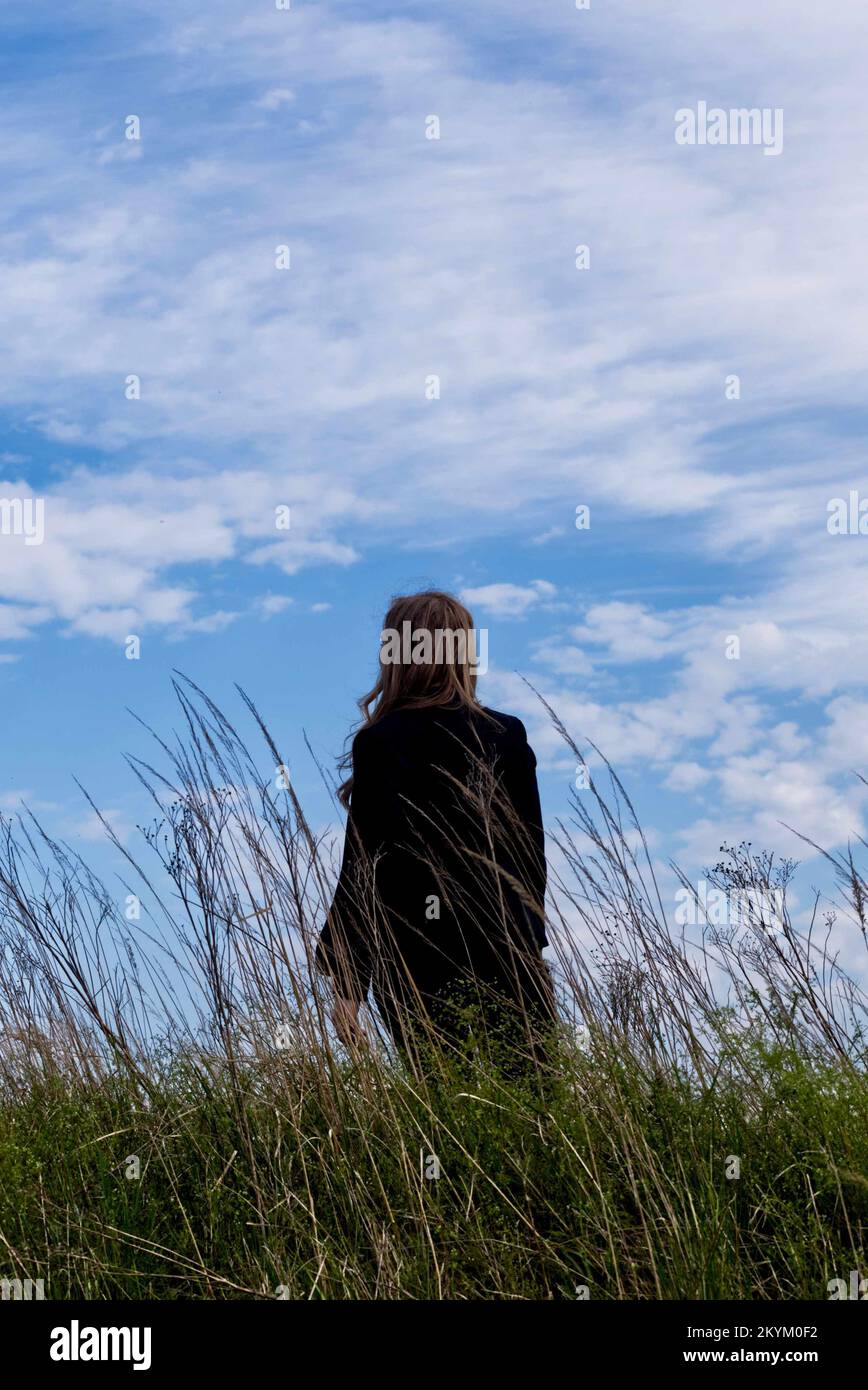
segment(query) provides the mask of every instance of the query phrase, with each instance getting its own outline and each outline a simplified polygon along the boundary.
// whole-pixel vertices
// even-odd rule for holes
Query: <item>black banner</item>
[[[323,1372],[352,1359],[354,1372],[367,1374],[400,1364],[403,1376],[429,1378],[433,1372],[489,1371],[503,1366],[515,1375],[518,1355],[533,1357],[543,1375],[555,1353],[580,1381],[593,1369],[594,1376],[632,1371],[668,1374],[677,1369],[702,1376],[708,1367],[762,1366],[774,1372],[801,1365],[823,1374],[844,1369],[863,1353],[866,1321],[860,1310],[840,1303],[868,1301],[857,1289],[857,1295],[818,1303],[615,1303],[580,1299],[541,1303],[391,1303],[257,1302],[69,1303],[17,1300],[0,1301],[5,1365],[10,1355],[19,1368],[58,1378],[112,1374],[163,1377],[167,1374],[204,1373],[219,1376],[222,1383],[270,1374],[294,1377],[315,1358]]]

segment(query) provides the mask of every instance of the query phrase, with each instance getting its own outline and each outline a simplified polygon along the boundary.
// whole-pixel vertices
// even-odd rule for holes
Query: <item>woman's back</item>
[[[546,943],[544,928],[545,858],[534,758],[520,720],[498,712],[461,706],[396,710],[357,735],[353,747],[353,794],[344,865],[321,949],[323,954],[342,934],[356,958],[360,986],[370,979],[381,1007],[415,989],[426,999],[461,978],[505,987],[527,955],[538,955]]]
[[[550,1015],[550,983],[542,965],[546,876],[544,842],[534,758],[521,720],[477,704],[474,673],[431,665],[406,669],[385,668],[373,693],[360,702],[366,721],[353,740],[350,776],[341,791],[350,807],[340,879],[317,950],[317,965],[334,980],[339,997],[354,1009],[371,988],[392,1037],[405,1044],[408,1026],[442,1013],[443,1001],[457,996],[510,1001],[527,1013],[543,996]],[[452,597],[434,592],[396,601],[386,618],[396,626],[407,610],[424,613],[424,632],[439,633],[436,615],[471,626],[472,618]]]

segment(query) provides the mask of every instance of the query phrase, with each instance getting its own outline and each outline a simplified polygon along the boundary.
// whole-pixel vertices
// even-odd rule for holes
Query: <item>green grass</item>
[[[155,1090],[146,1109],[134,1083],[118,1075],[89,1086],[45,1083],[0,1103],[0,1220],[8,1276],[44,1278],[48,1298],[290,1297],[295,1298],[576,1298],[583,1285],[591,1298],[823,1299],[828,1280],[864,1267],[868,1222],[868,1115],[863,1077],[762,1046],[753,1047],[759,1085],[748,1093],[733,1076],[701,1088],[676,1074],[650,1074],[636,1058],[598,1042],[589,1052],[565,1055],[561,1075],[544,1098],[488,1075],[447,1078],[422,1088],[390,1066],[369,1062],[326,1073],[316,1059],[290,1060],[220,1083],[209,1080],[200,1063],[177,1065]],[[739,1159],[740,1177],[727,1177],[727,1159]]]

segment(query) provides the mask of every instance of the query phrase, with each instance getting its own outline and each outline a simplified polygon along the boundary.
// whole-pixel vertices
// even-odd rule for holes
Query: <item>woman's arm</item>
[[[373,890],[371,864],[362,833],[367,803],[370,798],[372,769],[368,766],[364,738],[357,734],[353,747],[353,786],[350,810],[348,814],[341,869],[333,900],[318,942],[315,958],[316,968],[331,979],[339,999],[357,1008],[367,995],[372,976]],[[348,1018],[351,1010],[344,1008],[343,1012]]]
[[[522,721],[515,718],[515,735],[506,762],[504,784],[518,822],[517,833],[516,858],[520,866],[524,883],[537,908],[539,916],[533,920],[534,933],[541,948],[547,945],[544,922],[547,869],[543,823],[536,772],[537,763]]]

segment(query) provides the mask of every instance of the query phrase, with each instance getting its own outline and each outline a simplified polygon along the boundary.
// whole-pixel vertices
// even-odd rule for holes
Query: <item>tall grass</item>
[[[726,893],[781,894],[785,910],[774,925],[756,908],[738,928],[674,928],[631,803],[613,770],[578,794],[554,838],[559,873],[549,887],[549,930],[555,946],[562,1035],[552,1075],[511,1080],[478,1053],[420,1071],[397,1059],[370,1016],[370,1046],[347,1052],[329,1031],[327,988],[310,969],[312,949],[335,883],[331,847],[311,829],[292,786],[274,782],[285,763],[251,701],[242,697],[264,749],[262,770],[222,711],[183,678],[176,685],[184,732],[170,744],[157,737],[155,764],[130,760],[155,809],[143,833],[145,863],[115,840],[129,872],[111,892],[68,847],[52,839],[32,817],[3,820],[0,850],[0,1278],[44,1280],[47,1298],[291,1297],[296,1298],[826,1298],[828,1281],[865,1267],[868,1186],[865,997],[829,951],[830,917],[798,931],[785,905],[792,867],[744,846],[726,852],[711,877]],[[849,926],[865,940],[865,883],[850,854],[836,860]]]

